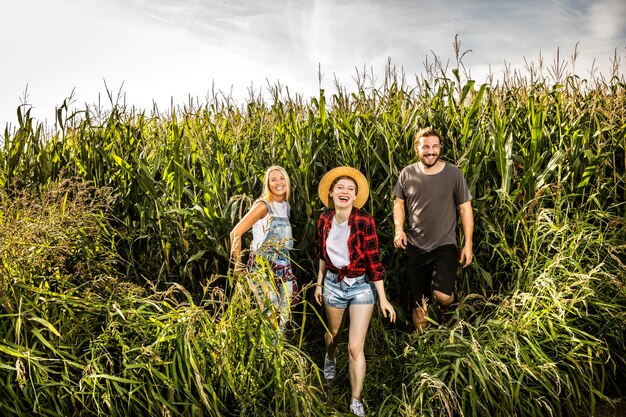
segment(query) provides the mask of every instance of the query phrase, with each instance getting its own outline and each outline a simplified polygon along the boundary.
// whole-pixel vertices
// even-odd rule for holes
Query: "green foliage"
[[[626,313],[622,307],[626,301],[624,259],[623,229],[626,224],[623,218],[581,218],[577,215],[563,223],[556,223],[554,211],[542,210],[532,224],[534,249],[527,258],[519,288],[509,294],[502,294],[486,297],[475,294],[463,299],[449,327],[432,329],[416,340],[408,341],[389,376],[378,381],[388,387],[394,387],[401,382],[402,392],[389,388],[387,403],[380,411],[380,415],[394,415],[395,410],[404,410],[405,415],[439,415],[494,416],[593,415],[598,400],[606,400],[606,394],[620,387],[614,371],[622,374],[626,363],[621,353],[625,347]]]
[[[244,279],[237,283],[229,299],[222,289],[207,282],[201,305],[195,304],[190,293],[176,283],[164,291],[140,287],[128,282],[108,265],[108,258],[117,256],[112,246],[106,244],[106,219],[101,214],[109,209],[110,201],[93,188],[79,183],[64,182],[38,197],[31,193],[8,202],[6,194],[0,193],[3,203],[2,277],[0,323],[4,337],[0,343],[0,405],[4,415],[98,415],[125,416],[130,415],[197,416],[298,415],[308,416],[327,415],[316,369],[306,355],[279,335],[273,323],[255,301]]]
[[[271,164],[282,164],[290,174],[294,188],[292,202],[296,247],[295,256],[304,279],[316,271],[313,242],[315,223],[320,205],[316,198],[317,183],[325,171],[343,163],[361,169],[370,180],[372,192],[366,208],[378,222],[385,264],[397,266],[397,255],[391,243],[393,186],[400,170],[414,160],[412,134],[429,123],[443,133],[446,158],[463,169],[473,194],[477,228],[475,276],[467,290],[483,292],[512,286],[508,257],[522,242],[515,241],[515,229],[541,207],[592,205],[599,211],[624,201],[626,101],[623,80],[615,76],[607,83],[598,78],[592,85],[573,76],[553,85],[539,76],[533,82],[506,75],[502,84],[476,86],[474,81],[442,76],[434,69],[412,89],[394,68],[389,69],[381,87],[362,74],[357,80],[357,92],[349,93],[340,86],[329,100],[325,91],[308,103],[287,95],[278,87],[269,90],[270,97],[252,96],[244,107],[235,107],[230,99],[214,97],[211,102],[173,109],[170,115],[149,115],[113,102],[111,111],[88,107],[84,111],[68,114],[66,102],[58,111],[58,131],[47,137],[26,110],[14,135],[6,131],[0,165],[0,186],[9,191],[73,176],[114,190],[117,197],[115,211],[116,247],[130,276],[140,285],[146,278],[155,283],[179,282],[194,293],[201,292],[197,277],[206,277],[215,272],[225,273],[228,267],[229,231],[260,193],[263,170]]]
[[[317,197],[317,182],[329,168],[346,164],[362,170],[371,182],[371,195],[365,207],[377,220],[388,291],[403,318],[406,314],[400,254],[393,249],[391,212],[394,183],[402,167],[414,161],[412,134],[430,124],[443,134],[445,158],[461,167],[472,191],[476,226],[473,264],[460,275],[458,308],[448,326],[432,326],[420,337],[384,323],[375,315],[367,342],[368,372],[363,397],[370,415],[528,416],[594,414],[598,402],[620,392],[619,381],[626,377],[624,357],[626,325],[626,226],[624,218],[626,149],[626,84],[620,74],[583,80],[560,70],[529,66],[529,76],[505,73],[503,80],[480,85],[461,77],[461,62],[451,73],[438,62],[411,87],[401,72],[390,66],[378,85],[373,75],[358,74],[354,93],[339,85],[333,95],[325,91],[307,101],[278,87],[269,88],[269,97],[253,96],[240,108],[228,96],[149,115],[113,101],[110,111],[92,107],[70,114],[67,101],[57,111],[57,128],[49,134],[21,106],[16,130],[5,129],[0,156],[0,297],[4,339],[0,345],[0,396],[6,415],[54,415],[331,415],[347,411],[347,354],[340,344],[337,380],[330,386],[321,385],[315,364],[321,357],[319,311],[306,303],[298,314],[297,341],[279,336],[243,280],[234,282],[229,274],[229,232],[261,192],[262,175],[267,165],[282,164],[291,177],[296,273],[304,285],[316,275],[315,230],[320,207]]]

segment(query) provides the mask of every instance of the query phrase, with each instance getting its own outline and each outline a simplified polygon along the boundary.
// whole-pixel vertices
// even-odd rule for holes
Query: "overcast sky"
[[[463,59],[473,78],[481,82],[489,71],[499,75],[506,64],[523,70],[524,59],[537,62],[540,55],[551,64],[559,47],[563,58],[569,60],[577,42],[579,54],[575,70],[586,78],[593,62],[605,74],[616,51],[621,60],[621,74],[626,73],[626,0],[447,0],[431,1],[409,0],[271,0],[255,1],[233,0],[4,0],[0,6],[0,136],[6,123],[17,124],[16,108],[26,99],[37,119],[53,119],[55,110],[74,91],[74,107],[80,108],[106,98],[106,86],[115,93],[122,91],[128,104],[151,110],[153,101],[163,110],[186,103],[189,96],[203,100],[213,88],[229,93],[240,103],[244,103],[251,84],[257,91],[277,82],[306,97],[318,94],[318,68],[323,75],[322,87],[332,91],[335,76],[347,87],[352,86],[356,68],[372,68],[381,79],[388,59],[409,76],[424,72],[425,57],[435,54],[445,60],[453,59],[453,38],[459,33],[462,50],[472,49]]]

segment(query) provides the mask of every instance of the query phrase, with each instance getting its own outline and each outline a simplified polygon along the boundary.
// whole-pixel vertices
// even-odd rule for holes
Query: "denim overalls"
[[[292,232],[289,217],[279,217],[274,214],[273,204],[263,200],[268,209],[268,225],[269,229],[264,240],[261,245],[255,253],[267,259],[271,262],[281,265],[285,265],[289,263],[289,250],[293,248],[293,243]],[[287,214],[288,216],[291,208],[287,205]]]
[[[268,218],[260,221],[267,221],[268,227],[265,239],[257,250],[251,253],[248,265],[249,270],[259,269],[259,263],[267,262],[273,271],[275,279],[273,283],[270,277],[261,274],[265,279],[260,278],[257,282],[259,294],[269,298],[270,302],[279,308],[282,326],[289,318],[290,305],[295,302],[298,292],[297,280],[293,273],[291,262],[289,256],[289,250],[293,248],[292,232],[289,217],[279,217],[275,215],[273,203],[263,200],[268,209]],[[291,208],[287,206],[287,216],[288,216]]]

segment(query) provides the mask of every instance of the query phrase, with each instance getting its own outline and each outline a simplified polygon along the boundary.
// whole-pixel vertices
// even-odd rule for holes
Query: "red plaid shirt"
[[[350,259],[350,264],[339,269],[333,266],[326,252],[326,242],[331,228],[335,210],[331,209],[325,211],[320,215],[317,234],[318,242],[318,259],[325,261],[327,269],[338,274],[338,282],[345,277],[356,277],[367,273],[370,280],[375,281],[382,280],[384,276],[384,269],[380,260],[379,244],[374,219],[363,210],[354,207],[348,219],[350,227],[350,234],[348,238],[348,244]]]

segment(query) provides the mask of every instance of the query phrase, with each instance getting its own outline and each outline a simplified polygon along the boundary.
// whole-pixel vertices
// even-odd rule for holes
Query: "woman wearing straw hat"
[[[320,199],[328,209],[321,214],[318,224],[319,266],[315,298],[319,305],[324,302],[329,331],[325,334],[326,353],[324,364],[324,377],[329,380],[335,378],[335,352],[337,337],[342,329],[347,308],[350,316],[348,349],[349,353],[349,370],[352,393],[351,412],[358,416],[365,416],[361,397],[366,367],[364,351],[365,339],[377,296],[380,300],[380,306],[383,316],[395,322],[395,310],[387,299],[383,284],[384,270],[381,263],[375,223],[372,217],[361,208],[367,200],[369,195],[368,181],[361,172],[353,168],[343,166],[332,169],[324,175],[320,182],[318,190]]]

